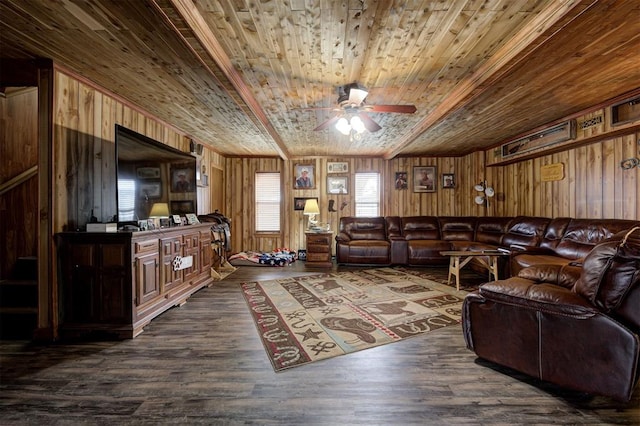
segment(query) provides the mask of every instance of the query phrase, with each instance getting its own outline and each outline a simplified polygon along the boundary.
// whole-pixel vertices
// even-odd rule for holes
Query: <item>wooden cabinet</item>
[[[316,232],[306,232],[306,245],[307,243],[306,252],[306,265],[312,267],[332,267],[332,254],[331,243],[333,234],[330,232],[314,233]]]
[[[171,307],[185,303],[190,295],[213,282],[210,271],[212,250],[211,246],[210,225],[203,224],[142,232],[94,233],[64,233],[56,234],[59,264],[60,329],[61,335],[76,335],[94,332],[108,332],[131,339],[143,331],[143,327],[155,317]]]

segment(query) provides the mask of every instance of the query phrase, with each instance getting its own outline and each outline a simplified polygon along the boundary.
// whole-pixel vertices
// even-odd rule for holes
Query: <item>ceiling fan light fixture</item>
[[[341,117],[336,123],[335,128],[341,133],[348,136],[351,131],[351,126],[348,121],[345,117]]]
[[[351,118],[350,123],[351,127],[358,133],[363,133],[365,130],[365,126],[362,120],[359,116],[356,115]]]

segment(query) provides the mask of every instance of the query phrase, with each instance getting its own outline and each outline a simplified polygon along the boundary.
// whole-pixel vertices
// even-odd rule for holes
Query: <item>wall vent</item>
[[[507,158],[519,155],[545,147],[549,147],[571,139],[575,139],[576,129],[574,120],[569,120],[564,122],[540,131],[528,135],[513,141],[506,143],[501,146],[501,152],[502,158]]]
[[[602,115],[598,115],[598,116],[585,120],[580,123],[580,127],[582,130],[599,125],[603,122],[603,117]]]

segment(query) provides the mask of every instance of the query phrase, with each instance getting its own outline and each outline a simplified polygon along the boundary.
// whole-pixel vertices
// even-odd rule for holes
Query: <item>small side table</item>
[[[448,280],[448,284],[450,283],[452,274],[455,278],[456,284],[456,290],[460,291],[460,270],[474,258],[478,258],[479,263],[488,270],[490,280],[492,274],[495,280],[499,279],[498,274],[499,270],[498,265],[498,258],[501,256],[509,256],[508,252],[497,250],[482,250],[480,251],[440,251],[441,255],[450,257]],[[487,263],[483,258],[483,257],[489,258]]]
[[[327,268],[332,267],[332,245],[331,245],[333,233],[331,232],[305,232],[306,238],[307,252],[306,265],[310,267],[318,267]]]

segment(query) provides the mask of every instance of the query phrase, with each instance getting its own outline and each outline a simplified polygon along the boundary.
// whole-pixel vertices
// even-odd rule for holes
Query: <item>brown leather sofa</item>
[[[478,290],[465,296],[462,316],[464,337],[468,348],[474,351],[479,357],[561,386],[593,394],[600,394],[624,401],[630,400],[640,374],[640,226],[629,231],[618,234],[592,248],[582,261],[582,267],[558,263],[533,265],[520,270],[517,277],[482,284]]]
[[[450,259],[439,252],[450,250],[487,250],[501,248],[509,249],[512,253],[511,257],[502,259],[500,277],[515,275],[522,268],[536,264],[553,264],[564,265],[574,262],[579,262],[598,243],[620,231],[640,225],[640,221],[609,219],[598,220],[594,219],[550,218],[525,216],[509,217],[460,217],[414,216],[406,217],[391,216],[370,218],[340,217],[339,231],[336,237],[336,259],[338,264],[407,265],[423,266],[446,265]],[[480,266],[477,271],[485,272]]]

